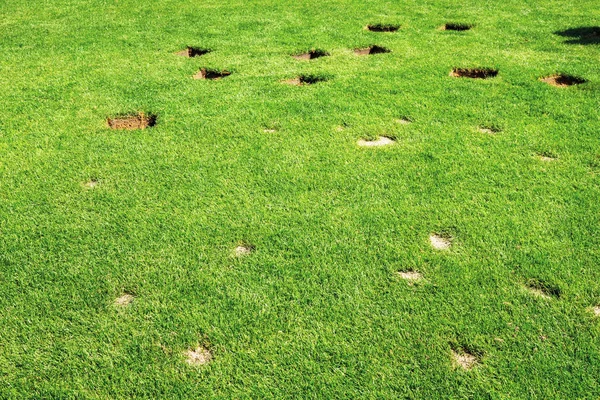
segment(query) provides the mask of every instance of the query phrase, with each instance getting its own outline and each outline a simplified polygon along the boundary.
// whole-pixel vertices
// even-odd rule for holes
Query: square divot
[[[131,114],[109,118],[107,118],[107,124],[110,129],[119,130],[131,130],[144,129],[155,126],[157,120],[157,116],[153,114],[146,114],[141,112],[136,115]]]

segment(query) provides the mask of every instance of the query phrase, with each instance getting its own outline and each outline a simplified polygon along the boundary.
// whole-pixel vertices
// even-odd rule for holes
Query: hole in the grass
[[[592,307],[592,311],[596,317],[600,317],[600,305],[599,305]]]
[[[502,131],[498,128],[493,126],[480,126],[478,129],[478,132],[492,135],[500,132]]]
[[[366,29],[372,32],[395,32],[399,30],[400,26],[401,25],[391,24],[370,24],[366,26]]]
[[[564,37],[573,38],[564,42],[567,44],[580,44],[584,45],[593,44],[600,44],[600,26],[593,26],[589,27],[580,27],[568,29],[561,31],[553,32],[557,35]]]
[[[463,77],[477,79],[485,79],[495,77],[498,75],[498,70],[490,68],[452,68],[454,69],[450,72],[450,76],[455,77]]]
[[[241,257],[249,255],[254,252],[256,248],[254,245],[244,242],[242,242],[237,245],[234,249],[234,255],[237,257]]]
[[[194,366],[202,366],[207,364],[211,362],[213,358],[212,352],[206,347],[202,345],[198,345],[195,349],[188,349],[185,353],[187,363]]]
[[[364,48],[359,48],[354,50],[354,53],[358,55],[369,55],[386,53],[390,53],[392,51],[388,49],[387,48],[375,45],[372,45],[372,46]]]
[[[305,53],[298,54],[291,56],[294,58],[298,60],[309,60],[327,56],[331,55],[327,52],[323,50],[317,49],[313,50],[311,50]]]
[[[581,78],[570,75],[562,74],[557,74],[546,77],[540,78],[541,81],[546,83],[552,86],[559,87],[567,87],[579,84],[582,84],[586,82],[586,80]]]
[[[453,239],[451,235],[447,233],[442,232],[440,233],[432,233],[429,237],[430,243],[433,248],[437,250],[446,250],[450,248],[452,244]]]
[[[380,147],[392,145],[395,143],[395,140],[392,138],[384,136],[380,136],[375,139],[362,139],[358,140],[357,145],[361,147]]]
[[[114,304],[115,302],[115,305],[123,307],[127,306],[132,303],[134,299],[134,295],[130,293],[123,293],[122,295],[115,299]]]
[[[455,366],[462,368],[466,370],[470,370],[479,364],[479,360],[477,356],[464,348],[457,348],[452,350],[452,356]]]
[[[559,298],[561,294],[561,290],[557,287],[537,279],[530,279],[526,282],[525,286],[530,293],[538,297],[547,299],[554,298]]]
[[[466,31],[471,29],[472,25],[471,24],[459,23],[445,23],[441,28],[442,30],[457,31]]]
[[[407,117],[403,117],[395,120],[395,122],[396,122],[402,125],[408,125],[412,123],[413,122],[411,118]]]
[[[228,76],[231,75],[231,72],[224,70],[220,71],[218,70],[202,68],[198,73],[194,75],[194,79],[202,80],[206,79],[207,80],[217,80]]]
[[[91,179],[84,183],[84,187],[87,188],[92,189],[98,186],[99,184],[99,180],[95,178],[91,178]]]
[[[197,57],[210,53],[213,50],[209,49],[196,47],[187,47],[187,48],[181,51],[176,53],[176,55],[177,55],[190,58]]]
[[[136,115],[131,115],[119,116],[112,118],[108,118],[107,121],[108,126],[112,129],[121,129],[128,130],[143,129],[155,126],[157,120],[157,116],[152,114],[140,113]]]
[[[328,80],[326,77],[317,75],[301,75],[297,77],[283,81],[284,83],[297,86],[310,85],[315,84],[320,82],[324,82]]]
[[[542,152],[537,154],[538,157],[541,161],[548,162],[554,161],[558,159],[558,156],[551,152]]]
[[[268,133],[276,133],[277,131],[277,129],[273,128],[267,128],[263,129],[263,132]]]
[[[420,272],[412,270],[408,270],[406,271],[399,271],[398,273],[401,278],[406,280],[412,282],[418,281],[423,279],[423,275]]]

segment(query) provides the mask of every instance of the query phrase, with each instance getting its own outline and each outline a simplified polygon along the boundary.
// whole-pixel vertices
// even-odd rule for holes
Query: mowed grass
[[[590,35],[581,40],[554,32],[599,26],[600,11],[595,0],[582,0],[568,6],[557,0],[484,2],[428,1],[173,1],[94,0],[78,1],[5,0],[0,7],[0,296],[0,398],[597,398],[600,394],[600,321],[593,313],[600,300],[600,98],[599,41]],[[141,112],[158,116],[154,127],[132,131],[108,129],[107,118]],[[486,80],[450,77],[452,68],[497,68],[498,76]],[[588,82],[565,88],[551,87],[539,79],[560,73],[581,77]],[[233,73],[220,80],[193,80],[201,68]],[[396,140],[391,146],[362,148],[356,142],[381,137]],[[302,75],[325,79],[313,85],[294,86],[281,83]],[[190,45],[213,52],[189,59],[174,54]],[[291,56],[318,49],[330,54],[308,62]],[[368,32],[368,24],[400,25],[398,32]],[[353,51],[377,45],[391,52],[360,56]],[[472,29],[458,32],[438,29],[446,23],[472,25]],[[430,235],[442,242],[450,248],[435,250]]]

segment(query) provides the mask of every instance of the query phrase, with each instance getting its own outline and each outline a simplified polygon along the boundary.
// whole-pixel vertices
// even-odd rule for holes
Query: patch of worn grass
[[[596,398],[600,396],[600,323],[590,310],[600,303],[600,183],[598,44],[593,34],[569,29],[597,26],[600,18],[596,0],[580,0],[574,8],[555,0],[509,0],[500,2],[408,1],[299,2],[266,0],[261,2],[90,0],[73,1],[7,0],[1,2],[0,130],[0,398],[524,398]],[[144,111],[159,116],[151,130],[110,130],[106,118]],[[485,80],[448,77],[451,68],[498,68],[498,76]],[[523,288],[531,278],[560,288],[560,296],[543,301]],[[581,77],[586,83],[565,88],[551,87],[538,79],[558,73]],[[452,352],[464,349],[482,360],[472,371],[453,367]],[[428,235],[450,228],[454,240],[449,251],[435,251]],[[395,145],[364,150],[356,145],[364,137],[395,137]],[[303,63],[290,56],[309,49],[326,49],[330,56]],[[210,350],[210,364],[188,366],[186,351]],[[325,82],[297,87],[280,83],[297,76],[328,77]],[[191,79],[200,70],[232,72],[226,79],[200,81]],[[467,22],[476,28],[462,33],[438,30],[447,21]],[[189,45],[213,50],[197,59],[175,55]],[[412,286],[397,276],[399,271],[419,271],[427,278]],[[360,58],[353,51],[376,44],[391,52]],[[402,26],[397,32],[370,32],[363,27],[378,23]],[[231,255],[241,239],[257,248],[243,257]],[[128,307],[114,307],[125,290],[136,298]],[[482,125],[502,128],[501,134],[487,136],[476,131]],[[560,155],[556,162],[540,162],[540,154]],[[395,122],[408,115],[411,125]]]

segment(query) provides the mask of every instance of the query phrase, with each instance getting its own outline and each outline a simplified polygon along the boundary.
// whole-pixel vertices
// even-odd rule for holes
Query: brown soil
[[[539,79],[543,82],[547,83],[552,86],[559,87],[567,87],[579,84],[585,83],[587,81],[583,79],[570,75],[557,74],[546,77]]]
[[[455,68],[450,72],[450,76],[455,77],[464,77],[476,79],[485,79],[494,77],[498,75],[498,70],[489,68]]]
[[[187,47],[187,48],[181,51],[176,53],[176,55],[190,58],[197,57],[210,53],[211,51],[210,49],[206,49],[194,47]]]
[[[315,59],[321,57],[329,56],[330,54],[322,50],[312,50],[308,52],[300,54],[294,55],[292,57],[298,60],[308,60]]]
[[[389,49],[375,45],[365,48],[356,49],[354,50],[355,54],[360,55],[371,55],[376,54],[387,53],[391,52]]]
[[[381,24],[371,24],[366,26],[366,29],[372,32],[395,32],[399,30],[400,26],[401,25]]]
[[[458,351],[452,350],[452,357],[454,362],[456,366],[460,367],[466,370],[470,370],[474,367],[479,364],[478,358],[474,355],[463,349],[461,349]]]
[[[144,129],[148,127],[153,127],[156,123],[157,118],[156,115],[140,113],[137,115],[129,115],[116,117],[107,119],[108,126],[112,129],[132,130],[139,129]]]
[[[199,346],[195,349],[189,349],[185,352],[186,360],[188,364],[196,366],[200,366],[205,365],[212,361],[213,357],[212,352],[204,346]]]
[[[193,76],[194,79],[201,80],[207,79],[208,80],[217,80],[228,76],[231,75],[231,72],[225,70],[221,71],[215,70],[211,70],[204,68],[202,68],[198,73]]]
[[[302,75],[295,78],[284,80],[283,83],[284,83],[297,86],[309,85],[317,83],[326,81],[327,79],[325,77],[309,75]]]
[[[459,31],[463,31],[470,30],[473,26],[468,24],[454,23],[447,23],[440,28],[442,30]]]

